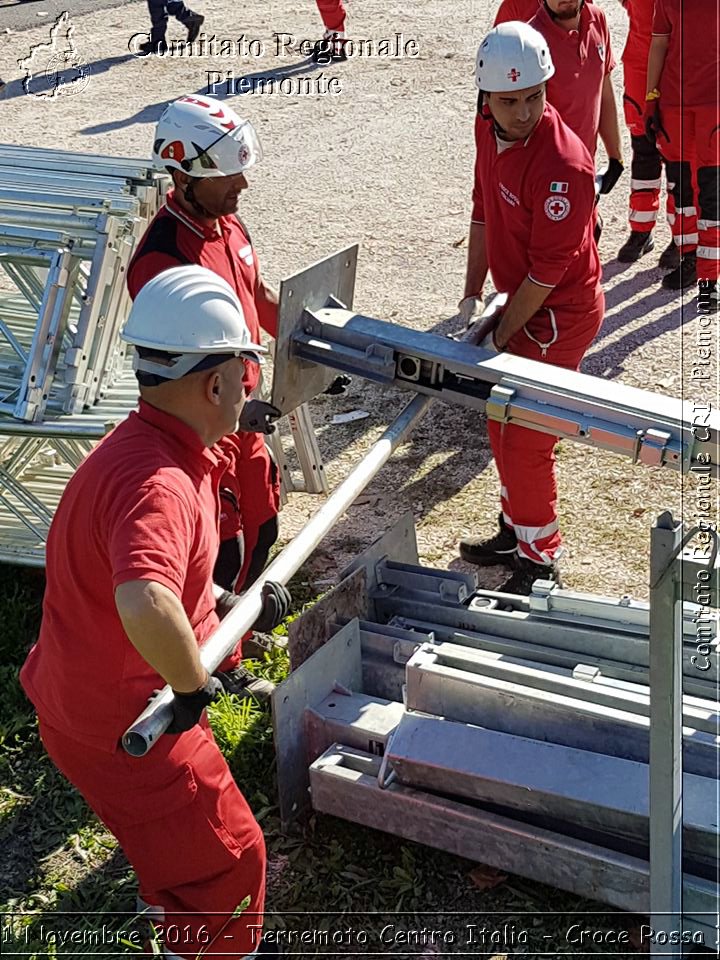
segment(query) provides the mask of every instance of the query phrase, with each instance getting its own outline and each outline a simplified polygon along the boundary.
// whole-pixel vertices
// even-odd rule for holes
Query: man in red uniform
[[[277,296],[264,283],[248,230],[235,213],[241,192],[249,187],[245,172],[263,156],[253,126],[214,98],[186,96],[168,106],[157,125],[152,156],[156,166],[172,173],[174,188],[148,228],[130,264],[127,279],[130,296],[135,297],[147,281],[169,267],[192,263],[207,267],[225,279],[237,293],[253,340],[259,342],[261,328],[274,337],[277,329]],[[216,571],[216,583],[238,592],[250,586],[263,571],[270,549],[278,537],[279,475],[265,443],[265,434],[271,432],[275,409],[257,400],[251,401],[257,421],[256,432],[241,432],[227,441],[232,461],[222,489],[221,544]],[[241,695],[251,689],[256,696],[267,697],[272,690],[268,682],[255,679],[241,664],[242,646],[222,665],[221,674],[226,690]],[[244,375],[248,397],[259,383],[259,368],[248,364]]]
[[[318,9],[325,27],[325,32],[322,40],[315,45],[312,57],[314,61],[323,64],[335,60],[346,60],[345,48],[346,36],[345,32],[346,20],[346,12],[342,0],[316,0]]]
[[[528,22],[538,11],[541,4],[542,0],[502,0],[495,17],[494,27],[506,22],[515,21]]]
[[[582,0],[546,0],[529,22],[547,41],[556,72],[547,85],[547,99],[558,111],[564,122],[578,135],[594,159],[598,136],[603,141],[612,169],[616,172],[615,183],[622,169],[622,150],[618,114],[611,77],[611,73],[616,64],[612,53],[609,30],[604,12],[597,3],[586,3]]]
[[[717,282],[720,275],[720,126],[718,122],[719,99],[720,17],[716,0],[656,0],[648,67],[645,117],[647,132],[654,138],[666,162],[667,178],[675,200],[677,231],[674,236],[681,258],[678,268],[663,278],[662,285],[669,289],[682,289],[700,281],[700,298],[712,298],[717,305]],[[693,169],[696,169],[696,180],[693,184]]]
[[[656,145],[645,136],[644,115],[647,67],[651,38],[654,0],[622,0],[629,17],[629,29],[622,57],[624,88],[623,106],[626,124],[630,132],[632,148],[630,210],[629,218],[630,236],[619,250],[617,259],[621,262],[636,262],[640,257],[654,249],[653,231],[657,218],[662,171],[662,159]],[[679,258],[675,244],[673,240],[660,257],[659,266],[670,271],[678,266]],[[667,216],[671,229],[675,228],[676,220],[672,195],[668,193]]]
[[[184,266],[166,272],[148,283],[136,300],[122,337],[137,348],[135,365],[140,386],[140,407],[100,442],[79,467],[65,489],[49,531],[43,617],[39,636],[20,673],[22,685],[38,711],[40,734],[49,755],[117,839],[138,876],[141,897],[167,940],[171,957],[194,958],[200,951],[244,958],[258,946],[251,928],[264,908],[265,850],[262,833],[213,738],[204,709],[223,688],[203,667],[198,650],[219,624],[211,577],[218,547],[218,488],[227,464],[219,441],[236,430],[245,400],[245,366],[258,363],[265,349],[251,339],[237,296],[225,281],[199,266]],[[122,734],[144,708],[152,692],[168,683],[174,691],[172,725],[145,757],[132,759],[119,745]],[[281,585],[266,583],[259,628],[269,629],[287,614],[290,597]],[[234,912],[247,897],[248,911],[233,919]]]
[[[498,291],[509,293],[509,299],[493,337],[493,348],[575,370],[602,323],[605,301],[600,286],[601,269],[594,239],[595,211],[594,165],[587,148],[546,101],[546,84],[555,71],[545,38],[526,23],[510,22],[494,28],[478,49],[476,79],[484,102],[475,124],[477,155],[465,293],[459,312],[469,321],[480,312],[488,270]],[[556,509],[554,448],[557,438],[511,424],[488,422],[488,432],[501,483],[500,533],[488,540],[470,536],[459,543],[462,558],[477,564],[508,563],[516,569],[501,591],[528,593],[535,578],[559,579],[557,564],[562,549]]]

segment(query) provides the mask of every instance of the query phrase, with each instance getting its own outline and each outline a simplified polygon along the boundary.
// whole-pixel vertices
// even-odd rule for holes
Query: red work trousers
[[[487,420],[488,433],[501,484],[501,507],[505,522],[515,530],[520,555],[537,563],[548,564],[559,558],[563,546],[557,518],[557,490],[554,465],[556,437],[513,424]],[[583,306],[543,308],[509,341],[508,352],[531,359],[574,370],[578,369],[582,358],[600,329],[604,313],[604,295],[600,290],[595,300]]]
[[[255,951],[259,943],[264,905],[266,856],[263,834],[219,750],[206,720],[181,735],[163,735],[152,751],[143,758],[132,758],[120,748],[113,754],[83,745],[40,720],[40,734],[49,756],[66,778],[78,789],[92,809],[117,839],[137,875],[140,896],[146,904],[159,908],[157,926],[168,953],[182,958],[209,957],[242,958]],[[249,896],[251,904],[235,919],[232,912]]]
[[[662,173],[662,157],[657,147],[645,135],[643,112],[646,90],[646,62],[632,63],[624,62],[624,95],[623,100],[625,120],[631,135],[632,158],[631,163],[631,191],[629,205],[629,224],[632,231],[645,232],[652,230],[657,221]],[[673,232],[679,231],[681,223],[676,221],[674,200],[668,188],[666,203],[667,218]]]
[[[316,0],[318,9],[320,13],[323,23],[327,31],[342,33],[345,29],[346,12],[342,0]]]
[[[677,231],[672,231],[682,254],[696,249],[698,279],[716,281],[720,276],[720,158],[720,128],[718,124],[717,104],[699,106],[665,107],[661,103],[661,116],[666,135],[660,134],[657,143],[666,163],[668,182],[675,200]]]

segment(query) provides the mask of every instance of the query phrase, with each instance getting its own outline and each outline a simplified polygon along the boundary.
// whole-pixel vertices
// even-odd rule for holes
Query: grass
[[[395,953],[404,951],[423,957],[466,952],[496,957],[514,953],[553,955],[572,951],[565,934],[573,921],[598,929],[632,923],[632,918],[588,914],[604,908],[521,878],[487,875],[471,862],[328,817],[313,816],[286,836],[281,833],[277,806],[275,761],[269,708],[225,696],[210,708],[210,719],[220,747],[265,833],[269,856],[266,930],[297,955]],[[0,953],[29,958],[107,954],[109,947],[98,939],[103,928],[112,938],[112,957],[139,954],[134,877],[113,839],[46,757],[39,742],[33,713],[20,688],[16,676],[39,625],[42,579],[30,571],[0,566],[0,810],[0,908],[4,940]],[[278,649],[256,670],[277,683],[289,669],[285,652]],[[312,590],[300,574],[293,585],[299,607],[313,601]],[[405,945],[404,928],[419,931],[420,944]],[[468,945],[468,924],[475,924],[475,943]],[[584,953],[613,949],[592,945]]]

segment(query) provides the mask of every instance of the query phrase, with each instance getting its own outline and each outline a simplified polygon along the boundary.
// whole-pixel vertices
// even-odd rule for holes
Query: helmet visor
[[[192,176],[216,175],[225,176],[236,175],[245,171],[261,160],[263,155],[262,148],[251,121],[243,121],[242,123],[217,140],[201,154],[193,164]]]

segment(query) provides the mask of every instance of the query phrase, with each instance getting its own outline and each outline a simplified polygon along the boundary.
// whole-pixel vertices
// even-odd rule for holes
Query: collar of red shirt
[[[137,414],[140,419],[170,436],[180,444],[188,454],[187,463],[188,470],[192,470],[195,465],[204,473],[229,462],[217,444],[210,448],[206,446],[195,430],[173,415],[159,409],[144,400],[140,399]]]
[[[167,195],[165,202],[168,212],[178,219],[185,226],[198,236],[206,240],[211,240],[220,238],[221,234],[214,226],[210,226],[199,221],[188,214],[176,201],[174,195],[175,190],[170,190]],[[219,218],[218,222],[222,228],[222,222],[223,218]]]

